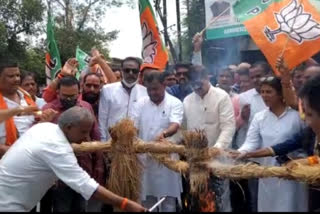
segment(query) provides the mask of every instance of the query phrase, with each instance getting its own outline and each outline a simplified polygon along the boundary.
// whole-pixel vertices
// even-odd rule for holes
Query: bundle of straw
[[[142,170],[142,166],[137,157],[134,150],[133,143],[134,138],[137,136],[137,130],[134,126],[134,124],[130,119],[125,119],[110,129],[110,134],[112,138],[111,147],[111,151],[110,155],[111,159],[111,165],[110,176],[108,182],[108,186],[110,190],[117,194],[135,201],[139,200],[141,189],[141,185],[140,181]]]
[[[207,168],[200,163],[206,161],[210,160],[208,145],[208,141],[205,134],[204,130],[196,130],[192,132],[190,131],[183,133],[184,141],[186,145],[187,150],[186,155],[189,165],[190,193],[195,196],[202,192],[206,192],[208,188],[208,179],[210,174]]]
[[[164,165],[168,168],[179,173],[184,174],[189,171],[189,164],[183,161],[179,161],[173,160],[171,159],[170,155],[158,155],[152,154],[151,156],[160,163]]]
[[[224,178],[230,178],[235,180],[242,179],[261,178],[276,177],[288,180],[294,180],[304,182],[315,185],[320,185],[320,165],[309,166],[307,165],[296,164],[295,167],[289,168],[284,166],[282,167],[272,167],[260,166],[252,163],[246,164],[233,165],[223,164],[216,161],[211,162],[213,163],[208,164],[209,169],[211,170],[213,174],[219,177]]]

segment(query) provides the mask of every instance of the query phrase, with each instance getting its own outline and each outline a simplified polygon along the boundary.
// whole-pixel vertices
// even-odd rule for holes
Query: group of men
[[[0,158],[0,211],[31,211],[40,200],[41,211],[67,212],[72,211],[80,212],[109,210],[102,203],[107,203],[127,211],[145,211],[144,207],[149,208],[161,198],[167,196],[165,201],[159,206],[158,211],[167,212],[175,212],[183,205],[181,195],[184,190],[181,175],[154,161],[149,155],[145,154],[139,157],[144,166],[141,180],[142,191],[140,199],[142,206],[124,198],[115,195],[103,188],[106,184],[108,173],[108,158],[99,152],[74,156],[70,143],[78,143],[92,141],[100,141],[105,142],[110,139],[109,129],[124,118],[131,118],[139,130],[139,137],[145,141],[161,141],[166,138],[178,138],[180,130],[204,130],[208,139],[209,146],[225,150],[240,148],[245,141],[248,128],[255,114],[267,108],[260,94],[260,78],[269,76],[272,71],[266,62],[258,62],[253,64],[243,63],[220,69],[217,86],[211,85],[210,74],[202,64],[200,54],[202,38],[195,35],[193,64],[181,63],[164,72],[153,66],[143,67],[140,60],[134,57],[125,58],[121,64],[121,79],[117,78],[115,74],[100,54],[94,54],[89,63],[90,68],[98,64],[109,83],[105,84],[101,75],[92,71],[82,74],[80,81],[75,78],[77,62],[74,58],[67,61],[59,74],[44,91],[42,96],[46,103],[44,106],[37,105],[35,96],[21,83],[19,66],[9,59],[1,60],[0,67]],[[220,201],[217,205],[218,211],[242,210],[244,205],[239,203],[240,196],[235,189],[235,185],[220,181],[221,191],[215,190]],[[256,181],[252,179],[249,183],[248,203],[249,211],[257,211],[256,204]],[[309,74],[320,73],[320,66],[314,65],[307,68],[303,75],[306,79]],[[292,79],[297,90],[303,83],[297,76],[299,72],[295,71]],[[286,86],[288,97],[292,94]],[[283,85],[287,83],[283,76]]]

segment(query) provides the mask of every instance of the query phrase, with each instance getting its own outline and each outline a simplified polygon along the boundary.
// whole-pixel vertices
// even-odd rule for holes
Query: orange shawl
[[[14,123],[13,117],[11,117],[11,118],[5,121],[6,139],[5,145],[10,146],[17,140],[17,137],[18,135],[16,127]],[[24,94],[24,98],[29,106],[36,106],[35,102],[34,102],[29,94],[25,91],[21,89],[18,89]],[[7,103],[6,103],[2,94],[1,92],[0,94],[0,109],[4,110],[8,109]]]

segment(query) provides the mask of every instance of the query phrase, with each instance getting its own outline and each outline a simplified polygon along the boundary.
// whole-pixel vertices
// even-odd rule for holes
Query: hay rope
[[[315,185],[320,183],[320,165],[309,166],[305,165],[297,164],[294,167],[290,168],[284,166],[280,167],[272,167],[260,166],[252,163],[246,164],[233,165],[223,164],[216,161],[211,162],[213,163],[208,164],[208,167],[214,175],[223,178],[227,178],[237,180],[241,179],[262,178],[276,177],[287,180],[294,180],[311,184]]]

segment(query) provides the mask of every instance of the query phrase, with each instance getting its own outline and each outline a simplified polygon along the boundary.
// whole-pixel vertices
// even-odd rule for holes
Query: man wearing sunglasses
[[[168,91],[169,93],[182,101],[183,101],[185,97],[192,93],[192,90],[189,83],[189,73],[191,64],[184,64],[180,63],[182,64],[176,64],[175,67],[176,72],[176,76],[178,83],[178,84],[171,87],[170,88]]]
[[[146,88],[138,83],[139,71],[140,71],[141,63],[137,58],[133,57],[129,57],[124,59],[121,65],[122,81],[110,84],[103,87],[100,98],[99,107],[99,114],[98,114],[101,137],[101,141],[107,141],[110,137],[108,130],[110,127],[114,125],[122,119],[128,117],[132,117],[132,113],[139,99],[148,96],[147,93]]]

